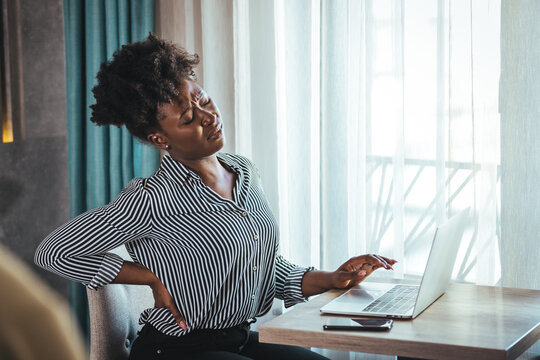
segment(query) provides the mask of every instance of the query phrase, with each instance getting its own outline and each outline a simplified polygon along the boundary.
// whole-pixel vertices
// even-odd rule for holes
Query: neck
[[[179,159],[171,155],[174,160],[180,162],[189,168],[196,173],[200,177],[204,184],[211,186],[219,181],[227,174],[227,170],[222,166],[215,154],[208,157],[192,160]]]

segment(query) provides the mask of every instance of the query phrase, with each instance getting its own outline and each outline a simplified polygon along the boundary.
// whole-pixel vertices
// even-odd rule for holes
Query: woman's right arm
[[[148,285],[152,290],[156,308],[166,308],[170,311],[176,322],[183,330],[187,330],[185,320],[179,311],[172,297],[163,284],[155,274],[147,268],[140,264],[128,261],[124,261],[120,271],[112,283],[140,285]]]
[[[142,179],[133,179],[115,200],[105,206],[91,210],[75,218],[52,233],[39,245],[35,255],[36,264],[50,271],[72,280],[81,282],[91,289],[97,289],[107,284],[112,283],[140,285],[146,285],[151,287],[155,301],[155,307],[169,309],[178,325],[186,330],[185,321],[178,310],[172,297],[161,281],[152,271],[140,264],[124,260],[119,256],[109,251],[130,241],[149,235],[152,229],[151,207],[149,196],[143,186]]]
[[[130,241],[149,235],[152,229],[152,224],[149,195],[143,188],[142,179],[133,179],[115,200],[105,206],[91,210],[76,217],[47,236],[36,250],[35,259],[36,264],[47,270],[74,281],[81,282],[90,289],[97,289],[113,281],[120,272],[124,262],[121,257],[109,251]]]

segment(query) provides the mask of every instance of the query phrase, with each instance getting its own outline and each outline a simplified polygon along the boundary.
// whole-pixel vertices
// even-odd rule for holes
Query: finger
[[[367,270],[372,271],[377,269],[373,268],[374,264],[379,264],[379,267],[383,267],[386,269],[393,269],[392,265],[394,265],[397,261],[380,255],[374,254],[367,254],[363,255],[352,257],[338,268],[337,271],[343,271],[350,272],[369,269]]]
[[[376,259],[377,259],[380,264],[386,269],[393,269],[391,265],[381,256],[377,255],[373,254],[375,255],[371,255]]]
[[[355,265],[356,261],[357,263],[356,258],[351,258],[343,264],[338,268],[338,271],[344,271],[351,272],[361,268],[357,265]]]
[[[368,272],[365,270],[362,270],[358,271],[354,271],[350,272],[344,271],[339,272],[339,281],[343,282],[348,281],[350,281],[358,277],[362,277],[366,276]]]
[[[391,265],[393,265],[397,263],[397,261],[393,259],[392,259],[382,256],[378,255],[382,258],[388,263]]]
[[[376,270],[380,267],[382,267],[382,265],[378,262],[376,263],[366,263],[362,265],[361,269],[366,271],[368,276],[371,273]]]
[[[363,281],[369,276],[371,272],[361,271],[362,272],[357,272],[355,277],[354,278],[350,280],[348,287],[349,288],[353,287],[359,284]]]
[[[379,262],[375,264],[366,264],[366,265],[363,269],[367,270],[366,271],[366,275],[361,279],[363,280],[369,276],[375,271],[380,268],[385,268],[384,264],[383,264]]]
[[[383,267],[387,268],[389,265],[383,257],[379,255],[375,254],[372,256],[375,257],[383,266]]]
[[[380,259],[375,255],[364,255],[364,260],[360,268],[366,270],[373,270],[373,266],[385,267],[388,265]]]
[[[351,283],[353,282],[357,282],[359,278],[364,277],[367,275],[367,271],[363,270],[359,270],[361,271],[356,271],[352,272],[342,271],[336,272],[337,277],[335,279],[332,286],[335,288],[349,288]]]
[[[187,331],[187,326],[184,318],[180,313],[176,307],[177,306],[172,305],[167,308],[170,310],[170,311],[177,324],[185,331]]]

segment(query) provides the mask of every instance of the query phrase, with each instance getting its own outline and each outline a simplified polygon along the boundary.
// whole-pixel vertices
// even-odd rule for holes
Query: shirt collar
[[[194,171],[190,169],[182,163],[173,159],[170,155],[166,154],[162,158],[160,166],[160,170],[174,180],[181,184],[186,185],[190,178],[201,181],[200,177]],[[221,154],[220,152],[217,156],[219,160],[229,166],[232,170],[238,174],[240,174],[240,168],[233,159],[231,155],[227,154]]]

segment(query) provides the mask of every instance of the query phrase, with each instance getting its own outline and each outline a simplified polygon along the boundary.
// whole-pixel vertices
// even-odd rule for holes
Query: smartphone
[[[367,331],[387,331],[391,329],[393,324],[393,320],[383,319],[371,319],[329,318],[323,326],[323,330],[344,330]]]

